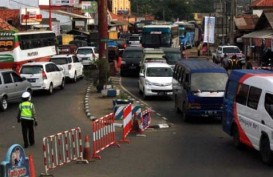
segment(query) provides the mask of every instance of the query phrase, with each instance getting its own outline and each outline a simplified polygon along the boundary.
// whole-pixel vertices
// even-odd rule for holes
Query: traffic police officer
[[[35,144],[34,133],[34,126],[37,126],[36,114],[35,109],[33,103],[29,100],[31,100],[31,96],[29,92],[24,92],[22,95],[22,101],[19,106],[19,111],[17,116],[17,120],[19,124],[21,122],[22,131],[24,143],[24,148],[26,148],[30,145],[31,146]]]

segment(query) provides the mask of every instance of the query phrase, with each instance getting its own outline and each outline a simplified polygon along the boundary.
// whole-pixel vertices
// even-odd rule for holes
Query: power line
[[[34,6],[26,4],[13,0],[8,0],[11,1],[17,4],[31,7],[36,7],[38,6]]]

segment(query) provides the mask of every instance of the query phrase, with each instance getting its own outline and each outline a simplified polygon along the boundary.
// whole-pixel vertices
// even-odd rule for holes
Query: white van
[[[224,101],[224,105],[222,125],[224,131],[233,137],[233,144],[238,148],[244,145],[246,145],[259,151],[262,157],[262,161],[266,164],[273,164],[273,89],[273,72],[262,70],[233,70],[230,75],[226,87]]]

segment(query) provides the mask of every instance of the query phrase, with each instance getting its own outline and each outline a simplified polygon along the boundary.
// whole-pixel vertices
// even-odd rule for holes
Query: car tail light
[[[72,67],[69,63],[68,68],[68,70],[71,70]]]
[[[42,71],[42,76],[43,80],[47,79],[47,75],[46,75],[45,71]]]

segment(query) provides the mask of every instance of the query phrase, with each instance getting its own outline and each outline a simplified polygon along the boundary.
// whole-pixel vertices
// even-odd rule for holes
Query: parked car
[[[121,76],[124,76],[128,74],[138,75],[139,74],[140,66],[140,62],[143,58],[143,48],[141,47],[127,47],[124,51],[122,57],[122,59],[120,71]]]
[[[213,59],[212,57],[213,62],[222,64],[222,61],[225,55],[229,57],[231,57],[235,55],[238,60],[241,64],[245,64],[245,58],[244,54],[240,51],[239,47],[232,45],[225,45],[223,46],[218,46],[214,55],[212,55]]]
[[[33,92],[34,91],[40,90],[44,90],[51,94],[53,93],[53,89],[59,87],[64,90],[65,84],[65,80],[64,69],[61,67],[52,62],[30,62],[32,63],[27,63],[23,64],[20,70],[20,76],[26,78],[31,84]]]
[[[0,110],[3,111],[4,111],[8,108],[8,104],[13,101],[17,101],[21,100],[21,96],[23,92],[27,91],[31,93],[32,93],[31,84],[24,78],[19,76],[15,71],[11,70],[7,70],[1,69],[0,72]]]
[[[81,61],[84,66],[89,65],[93,65],[98,58],[99,56],[97,47],[91,46],[85,46],[83,47],[78,47],[76,53],[76,55],[80,61]]]
[[[139,75],[139,85],[138,83],[139,88],[139,92],[142,93],[143,99],[145,99],[149,96],[169,96],[173,95],[173,90],[172,81],[173,71],[171,67],[171,66],[166,63],[159,63],[153,62],[155,63],[145,63],[143,68],[141,68]]]
[[[177,62],[178,61],[182,59],[180,48],[173,48],[169,47],[171,48],[163,48],[164,54],[164,56],[163,56],[166,60],[166,62],[170,65],[171,65],[172,68],[174,68],[174,67]]]
[[[56,55],[51,57],[50,60],[52,62],[63,67],[64,69],[64,73],[66,78],[72,80],[74,81],[72,82],[76,82],[78,78],[82,78],[83,76],[83,65],[78,59],[75,55],[71,55],[72,54],[68,55]]]

